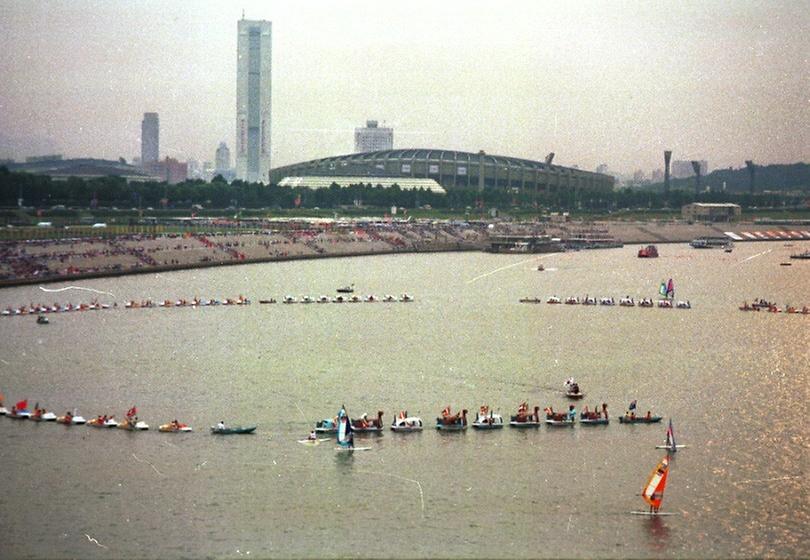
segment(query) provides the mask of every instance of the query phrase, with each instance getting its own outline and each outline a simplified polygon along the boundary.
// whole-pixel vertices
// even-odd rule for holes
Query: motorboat
[[[385,302],[389,303],[392,302],[396,302],[397,300],[395,296],[388,294],[386,295],[385,295],[382,301]]]
[[[586,406],[584,411],[580,415],[580,423],[584,425],[605,425],[609,424],[609,418],[606,403],[602,403],[601,410],[595,409],[592,411],[588,411]]]
[[[648,245],[638,251],[638,258],[655,258],[659,257],[657,249],[655,245]]]
[[[547,304],[559,304],[561,303],[561,299],[559,297],[555,296],[550,296],[546,301]]]
[[[37,318],[37,324],[49,324],[49,318],[44,315],[39,315]]]
[[[480,411],[476,413],[475,419],[472,425],[474,429],[485,430],[502,429],[505,424],[501,415],[493,413],[489,406],[485,406],[480,407]]]
[[[316,422],[315,431],[318,433],[328,433],[332,434],[337,432],[337,418],[331,419],[324,419],[320,421]]]
[[[400,298],[400,302],[413,302],[414,300],[414,298],[408,294],[406,293],[404,293]]]
[[[519,406],[517,414],[510,416],[509,426],[517,428],[535,428],[541,426],[540,414],[539,416],[540,406],[535,406],[532,413],[528,413],[528,403],[524,402]]]
[[[27,419],[31,418],[31,412],[26,409],[19,409],[19,410],[12,406],[12,410],[6,415],[10,418],[17,419]]]
[[[159,426],[159,432],[171,433],[188,432],[193,432],[192,428],[186,424],[174,421],[169,423],[165,424]]]
[[[304,304],[308,304],[315,303],[315,299],[309,296],[302,296],[300,303]]]
[[[423,423],[421,418],[414,416],[409,416],[407,411],[401,411],[394,419],[390,427],[392,431],[400,433],[421,432],[423,429]]]
[[[0,416],[7,415],[8,413],[8,408],[7,410],[4,406],[0,406]]]
[[[342,303],[346,302],[346,298],[345,298],[342,296],[337,296],[331,299],[332,303]]]
[[[542,299],[535,297],[524,297],[519,300],[520,303],[530,303],[537,304],[542,303]]]
[[[370,303],[376,302],[379,300],[373,295],[368,295],[362,299],[364,300],[362,301]]]
[[[350,284],[352,285],[337,288],[336,291],[338,293],[353,293],[354,291],[354,284]]]
[[[545,268],[543,264],[542,263],[537,266],[537,271],[545,271]]]
[[[376,419],[369,420],[367,414],[363,414],[359,419],[352,419],[351,422],[352,431],[356,433],[383,433],[383,411],[378,411]]]
[[[565,397],[572,399],[582,399],[585,395],[581,390],[577,382],[575,382],[573,378],[569,378],[564,384],[565,392]]]
[[[35,422],[46,421],[56,421],[57,417],[54,413],[45,411],[45,409],[35,409],[34,413],[31,415],[30,419]]]
[[[268,299],[260,299],[259,302],[261,304],[272,304],[276,303],[276,299],[272,298]],[[201,305],[205,305],[204,303]]]
[[[452,414],[449,406],[442,411],[442,416],[436,418],[436,429],[446,431],[462,431],[467,429],[467,410],[465,409],[460,413]]]
[[[560,413],[554,412],[550,406],[545,409],[546,416],[545,423],[548,425],[557,427],[566,426],[573,426],[576,418],[574,405],[569,405],[569,411]]]
[[[93,418],[88,421],[87,425],[100,428],[113,428],[118,427],[119,423],[111,417],[96,417],[98,418]]]
[[[360,297],[356,295],[352,295],[348,300],[349,303],[357,303],[362,302],[361,298]]]
[[[61,424],[70,425],[82,425],[86,423],[86,420],[82,416],[70,414],[66,414],[65,416],[61,416],[57,417],[56,422]]]
[[[144,431],[149,429],[149,425],[142,421],[138,421],[134,419],[127,418],[127,419],[117,425],[117,428],[132,431]]]
[[[283,298],[282,303],[287,304],[293,304],[297,301],[295,297],[290,295],[288,295]]]
[[[332,301],[331,300],[328,296],[324,295],[322,295],[318,298],[317,302],[322,304],[325,303],[329,303]]]

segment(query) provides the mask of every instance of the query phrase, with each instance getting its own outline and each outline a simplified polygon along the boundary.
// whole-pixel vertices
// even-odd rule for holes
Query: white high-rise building
[[[360,153],[393,149],[393,128],[378,127],[378,121],[374,120],[367,120],[365,128],[355,128],[355,152]]]
[[[236,150],[235,159],[237,179],[253,182],[269,182],[271,127],[271,48],[272,26],[271,22],[262,20],[247,20],[243,19],[238,22]]]

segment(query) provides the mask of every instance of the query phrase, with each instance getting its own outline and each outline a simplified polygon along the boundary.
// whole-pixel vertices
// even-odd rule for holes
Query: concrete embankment
[[[311,259],[427,252],[478,251],[488,248],[491,234],[549,235],[563,239],[591,234],[612,238],[627,244],[683,243],[699,237],[727,237],[735,241],[782,240],[810,239],[810,228],[806,225],[704,224],[642,222],[568,222],[560,224],[531,223],[461,224],[404,224],[382,227],[366,227],[354,226],[340,230],[319,229],[286,231],[256,231],[248,233],[215,232],[162,235],[122,235],[117,237],[10,241],[0,243],[0,287],[169,271],[231,265]]]

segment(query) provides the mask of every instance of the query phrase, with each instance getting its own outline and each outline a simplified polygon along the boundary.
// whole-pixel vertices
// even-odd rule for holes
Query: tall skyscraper
[[[367,120],[365,128],[355,128],[355,152],[359,153],[383,150],[389,150],[393,149],[393,128],[378,127],[378,121],[374,120]]]
[[[141,145],[141,165],[144,166],[159,160],[159,121],[158,114],[153,112],[144,113],[142,122]]]
[[[225,142],[221,142],[218,147],[215,154],[215,171],[219,172],[224,171],[228,171],[230,168],[230,151]]]
[[[268,182],[270,166],[271,116],[271,39],[272,25],[270,21],[241,19],[238,23],[236,152],[236,175],[238,179],[254,182]]]

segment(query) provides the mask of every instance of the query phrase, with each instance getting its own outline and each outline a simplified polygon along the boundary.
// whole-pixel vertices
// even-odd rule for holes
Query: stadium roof
[[[390,188],[396,185],[403,190],[413,190],[424,189],[439,194],[446,194],[445,189],[440,186],[438,182],[433,179],[402,177],[335,176],[293,176],[284,178],[277,184],[288,187],[306,187],[314,189],[329,188],[332,184],[336,184],[342,188],[358,185],[370,185],[374,187]]]

